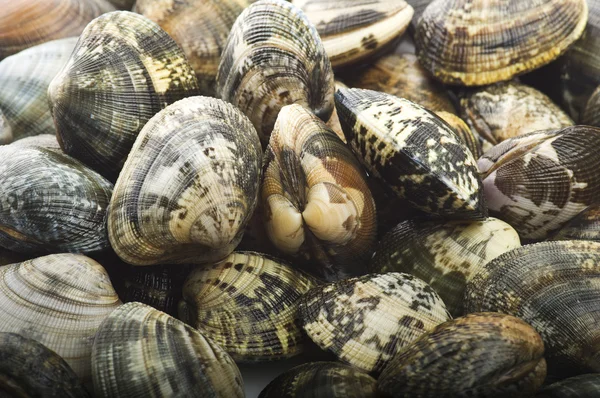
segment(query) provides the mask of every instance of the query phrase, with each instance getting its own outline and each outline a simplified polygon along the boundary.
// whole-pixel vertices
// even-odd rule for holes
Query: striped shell
[[[395,273],[375,274],[349,279],[314,288],[302,297],[299,304],[300,314],[304,329],[310,338],[322,349],[331,351],[342,361],[367,372],[379,373],[397,351],[450,317],[442,300],[429,285],[417,278],[407,274]]]
[[[445,83],[468,85],[483,85],[509,79],[516,75],[528,72],[550,62],[566,51],[573,42],[580,37],[585,27],[588,15],[586,0],[517,0],[499,1],[477,0],[435,0],[429,4],[418,23],[415,38],[418,56],[423,66]]]
[[[544,345],[540,336],[530,325],[515,317],[494,313],[469,314],[470,315],[443,323],[408,346],[399,351],[382,373],[377,384],[378,390],[387,396],[416,398],[421,397],[530,397],[542,384],[546,375],[546,363],[543,357]]]
[[[402,272],[409,273],[428,283],[440,296],[453,316],[459,316],[463,314],[464,295],[467,282],[488,262],[505,252],[520,246],[520,240],[518,234],[511,226],[500,220],[493,218],[489,218],[483,221],[456,221],[444,223],[434,222],[421,222],[408,220],[401,223],[383,237],[377,248],[370,265],[371,271],[380,273],[391,272]]]
[[[199,93],[195,75],[180,48],[158,25],[143,16],[125,11],[118,11],[101,16],[91,22],[82,34],[69,61],[49,85],[48,94],[60,144],[66,153],[79,159],[112,180],[116,179],[139,132],[149,119],[166,106],[180,99]]]
[[[586,374],[573,377],[551,384],[542,389],[536,396],[536,398],[587,398],[600,396],[600,374],[596,373]]]
[[[408,200],[416,207],[428,213],[442,217],[464,219],[484,219],[487,212],[483,198],[483,192],[475,161],[470,151],[457,137],[447,124],[426,109],[407,100],[383,93],[359,89],[339,89],[335,95],[336,105],[343,130],[355,154],[371,174],[381,179],[400,196]]]
[[[394,43],[396,39],[404,33],[410,22],[413,15],[413,8],[404,0],[339,0],[334,2],[327,0],[291,0],[292,3],[303,10],[311,22],[315,25],[333,67],[341,67],[367,59]]]
[[[600,204],[593,204],[574,217],[552,236],[550,240],[588,240],[600,242]]]
[[[217,77],[217,93],[223,99],[233,104],[249,117],[255,127],[264,146],[266,146],[280,109],[289,104],[299,104],[311,110],[324,121],[329,120],[334,108],[333,94],[334,90],[333,75],[330,63],[317,32],[302,11],[284,0],[260,0],[244,10],[233,26],[222,54]]]
[[[471,152],[475,159],[479,158],[482,154],[481,139],[477,131],[470,128],[465,122],[465,121],[453,113],[442,111],[437,111],[436,114],[450,126],[452,130],[461,140]]]
[[[502,255],[488,263],[467,285],[465,307],[468,312],[493,311],[517,316],[532,325],[543,338],[546,349],[546,358],[550,374],[562,377],[573,374],[600,371],[600,330],[598,326],[600,320],[600,243],[584,241],[561,241],[557,242],[544,242],[515,249]]]
[[[195,328],[218,344],[237,361],[259,361],[280,359],[294,356],[303,351],[304,338],[298,318],[298,301],[301,296],[316,285],[314,280],[284,263],[261,254],[249,252],[236,252],[214,265],[197,267],[186,279],[183,290],[183,297],[179,309],[179,318]]]
[[[40,342],[61,356],[83,380],[90,379],[92,342],[95,334],[102,321],[116,308],[121,304],[104,268],[95,261],[82,255],[68,254],[55,254],[0,267],[0,332],[16,333]]]
[[[264,209],[266,229],[269,237],[276,247],[285,254],[300,257],[310,272],[329,280],[335,280],[345,277],[365,274],[367,260],[371,255],[376,236],[375,204],[367,185],[365,173],[349,148],[319,119],[300,105],[290,105],[281,109],[266,151],[264,165],[264,178],[261,190],[261,204]]]
[[[224,397],[243,397],[243,382],[237,366],[225,351],[215,343],[184,323],[166,314],[144,304],[134,302],[123,305],[112,313],[101,325],[94,341],[92,356],[94,391],[98,397]]]
[[[298,398],[302,397],[319,398],[376,398],[376,380],[367,374],[350,366],[334,362],[314,362],[299,365],[280,375],[265,387],[258,398]]]
[[[113,186],[99,174],[87,168],[80,162],[66,155],[59,149],[49,147],[45,136],[36,136],[4,146],[0,146],[0,246],[16,251],[27,253],[77,252],[87,253],[100,251],[109,247],[105,220]],[[55,146],[57,141],[50,136]]]
[[[507,222],[517,230],[522,239],[544,239],[561,227],[589,205],[600,200],[600,177],[597,172],[600,167],[600,158],[597,154],[597,150],[600,146],[600,129],[586,126],[576,126],[552,131],[535,133],[503,141],[485,154],[478,162],[483,179],[484,191],[490,214]]]
[[[205,97],[192,97],[177,102],[155,115],[144,127],[134,145],[115,186],[108,218],[108,231],[111,245],[120,258],[133,265],[145,265],[179,263],[200,263],[218,261],[232,252],[241,239],[244,228],[251,216],[257,203],[261,173],[261,146],[256,132],[247,118],[233,106],[217,99]]]

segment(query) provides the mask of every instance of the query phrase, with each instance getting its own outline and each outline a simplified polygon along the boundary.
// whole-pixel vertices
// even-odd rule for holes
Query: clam
[[[237,361],[250,361],[273,360],[291,357],[303,351],[304,338],[298,318],[298,301],[301,296],[317,284],[314,280],[291,266],[261,254],[249,252],[236,252],[214,265],[197,267],[186,279],[183,290],[183,298],[179,307],[179,318],[199,330],[202,334],[218,344]]]
[[[556,382],[543,388],[536,396],[536,398],[584,398],[600,396],[600,374],[595,373],[576,376]]]
[[[552,61],[565,52],[570,45],[581,36],[586,25],[588,13],[586,0],[512,0],[501,2],[490,2],[486,0],[435,0],[428,5],[418,23],[415,36],[418,57],[424,67],[445,83],[467,85],[483,85],[510,79],[514,76],[531,71]]]
[[[12,130],[12,140],[17,140],[24,137],[46,134],[56,135],[53,118],[49,107],[47,93],[50,83],[57,73],[64,67],[72,53],[77,41],[77,37],[71,37],[41,44],[27,49],[4,59],[0,64],[0,106]]]
[[[17,333],[40,342],[61,356],[81,378],[85,380],[90,378],[92,342],[95,334],[102,321],[116,308],[121,304],[105,270],[99,263],[83,255],[69,254],[55,254],[5,266],[0,269],[0,332]]]
[[[8,144],[13,141],[13,135],[12,128],[9,123],[6,117],[0,108],[0,145],[3,145]]]
[[[574,217],[568,222],[551,237],[551,240],[581,240],[600,241],[600,204],[593,204]]]
[[[544,357],[544,345],[540,336],[532,327],[525,322],[512,316],[494,313],[479,313],[448,321],[438,326],[398,352],[381,374],[377,386],[384,396],[397,397],[531,397],[544,381],[546,374],[546,363]]]
[[[317,31],[300,9],[283,0],[260,0],[244,10],[233,26],[223,51],[216,79],[217,83],[217,93],[223,99],[233,104],[249,117],[255,127],[264,146],[266,146],[280,109],[288,104],[299,104],[309,109],[324,121],[328,121],[334,109],[334,83],[331,65]]]
[[[600,178],[597,171],[600,167],[600,158],[597,154],[597,149],[600,145],[600,129],[587,126],[575,126],[557,130],[534,133],[504,141],[487,152],[478,162],[482,175],[485,195],[490,214],[507,222],[517,230],[522,239],[533,240],[545,239],[553,232],[560,228],[580,212],[600,199]]]
[[[82,33],[70,59],[52,81],[48,90],[48,96],[61,147],[68,154],[79,159],[112,180],[116,179],[139,132],[149,119],[166,106],[182,98],[199,94],[197,80],[182,51],[166,32],[155,23],[140,15],[125,11],[117,11],[102,16],[91,22]]]
[[[364,274],[366,264],[371,254],[376,236],[375,204],[367,185],[365,173],[349,148],[318,118],[300,105],[291,105],[283,108],[280,112],[267,148],[264,163],[264,178],[261,190],[261,200],[264,211],[266,228],[269,238],[280,251],[288,255],[297,256],[306,264],[310,272],[329,280]]]
[[[154,0],[137,0],[134,10],[160,25],[183,50],[198,79],[200,91],[203,95],[215,96],[215,81],[221,54],[230,31],[237,17],[245,8],[251,4],[252,0],[191,0],[172,2],[158,2]]]
[[[69,366],[60,356],[37,341],[12,333],[0,333],[0,390],[5,397],[42,397],[71,398],[90,397],[77,376]]]
[[[124,10],[132,10],[133,7],[136,2],[136,0],[108,0],[110,3],[114,5],[117,9]]]
[[[104,13],[115,10],[113,6],[106,0],[13,0],[3,4],[3,9],[0,15],[0,60],[27,48],[53,40],[79,35],[90,21]]]
[[[94,341],[92,356],[94,389],[96,396],[125,397],[187,397],[191,396],[204,397],[243,397],[243,383],[237,366],[222,348],[186,324],[166,314],[144,304],[134,302],[123,305],[112,313],[101,325]]]
[[[251,123],[238,109],[220,100],[206,97],[190,97],[171,105],[157,114],[144,126],[131,151],[116,183],[108,216],[108,232],[111,245],[120,258],[133,265],[145,265],[183,263],[201,263],[218,261],[230,254],[242,238],[243,231],[256,206],[259,190],[262,154],[259,139]]]
[[[109,245],[105,222],[109,202],[112,192],[112,184],[77,160],[66,155],[51,145],[52,140],[56,146],[56,140],[50,136],[50,144],[46,138],[31,137],[26,143],[19,141],[9,145],[0,146],[0,245],[8,249],[29,254],[35,253],[71,252],[90,253],[106,249]]]
[[[463,315],[464,294],[467,282],[488,262],[505,252],[520,246],[520,240],[516,231],[509,224],[494,218],[488,218],[483,221],[453,221],[444,223],[434,222],[422,222],[410,220],[402,222],[384,236],[377,248],[370,265],[371,271],[380,273],[391,272],[403,272],[411,274],[428,283],[440,296],[453,316]]]
[[[451,127],[454,133],[458,136],[471,152],[475,158],[479,158],[482,154],[483,151],[480,137],[476,130],[471,129],[465,122],[465,121],[453,113],[442,111],[434,112]]]
[[[343,364],[332,362],[315,362],[299,365],[280,375],[265,387],[260,394],[258,398],[376,398],[376,380],[367,374],[355,368]]]
[[[581,117],[581,124],[588,125],[596,126],[600,127],[600,115],[599,117],[600,109],[600,85],[590,96],[586,104]]]
[[[335,95],[336,105],[343,130],[354,152],[370,174],[382,180],[400,196],[410,201],[413,206],[435,216],[463,219],[484,219],[487,213],[483,197],[482,185],[473,155],[445,122],[424,108],[408,100],[375,91],[359,89],[339,89]]]
[[[431,287],[421,280],[409,274],[394,273],[372,274],[320,286],[312,289],[301,298],[299,304],[301,321],[308,336],[322,349],[331,351],[342,361],[367,372],[379,373],[398,351],[424,333],[450,318],[443,301]]]
[[[400,36],[405,32],[413,15],[413,8],[404,0],[343,0],[334,2],[327,0],[291,0],[292,3],[303,10],[308,18],[315,26],[323,43],[326,52],[334,68],[348,65],[371,57],[394,42]]]
[[[544,339],[549,374],[561,377],[580,373],[600,371],[600,330],[597,326],[600,322],[600,243],[587,241],[559,241],[526,245],[503,254],[485,265],[481,271],[468,283],[465,298],[465,307],[468,312],[492,311],[517,316],[533,326]]]

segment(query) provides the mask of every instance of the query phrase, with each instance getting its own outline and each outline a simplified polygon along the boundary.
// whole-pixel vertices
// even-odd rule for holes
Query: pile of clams
[[[600,0],[164,0],[5,0],[0,14],[0,395],[23,397],[245,397],[308,398],[495,397],[600,397],[600,56]]]

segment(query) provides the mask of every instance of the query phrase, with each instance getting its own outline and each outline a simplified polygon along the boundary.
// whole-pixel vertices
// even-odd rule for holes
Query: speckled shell
[[[398,273],[374,274],[348,279],[314,288],[302,297],[299,304],[300,314],[304,329],[312,340],[323,349],[331,351],[342,361],[368,372],[379,373],[398,350],[424,333],[450,318],[443,301],[431,287],[421,280],[411,275]]]
[[[0,108],[0,145],[3,145],[8,144],[13,141],[13,133],[12,128],[9,123],[5,115],[4,114]]]
[[[347,365],[333,362],[315,362],[299,365],[280,375],[265,387],[258,398],[299,398],[303,397],[318,398],[376,398],[376,380],[367,374]]]
[[[392,359],[379,378],[377,388],[384,396],[417,398],[422,397],[530,397],[542,384],[546,375],[546,363],[543,357],[544,345],[540,336],[530,325],[515,317],[496,313],[469,314],[470,315],[443,323],[408,346],[404,348]]]
[[[116,179],[139,132],[149,119],[166,106],[185,97],[199,94],[197,80],[182,51],[172,39],[156,24],[143,16],[125,11],[118,11],[101,16],[91,22],[82,33],[71,57],[65,66],[52,81],[48,90],[48,96],[61,147],[66,153],[79,159],[112,180]]]
[[[309,20],[315,25],[333,67],[341,67],[367,59],[400,36],[404,33],[410,22],[413,15],[413,9],[403,0],[339,0],[334,2],[327,0],[291,0],[292,3],[302,9],[306,14]]]
[[[283,0],[260,0],[244,10],[233,26],[222,54],[217,77],[217,92],[220,97],[236,106],[249,117],[256,129],[264,146],[266,146],[280,109],[286,105],[295,103],[304,106],[312,111],[324,121],[329,120],[334,108],[334,83],[331,65],[317,31],[300,9]]]
[[[255,208],[258,200],[262,155],[259,139],[249,120],[236,108],[220,100],[206,97],[192,97],[177,102],[155,115],[144,127],[134,145],[115,186],[108,217],[108,231],[111,245],[120,258],[133,265],[145,265],[179,263],[203,263],[221,260],[232,252],[241,239],[243,231]]]
[[[79,35],[90,21],[106,12],[113,11],[114,7],[105,0],[12,0],[3,2],[2,14],[0,12],[0,61],[6,57],[30,47],[54,40]]]
[[[222,347],[237,361],[256,361],[273,360],[291,357],[303,351],[305,338],[298,320],[298,300],[306,292],[317,285],[313,279],[280,261],[261,254],[249,252],[236,252],[214,265],[197,267],[186,280],[183,290],[183,297],[179,309],[179,318],[197,329]]]
[[[68,254],[55,254],[5,266],[0,269],[0,332],[17,333],[40,342],[61,356],[82,379],[89,379],[91,366],[90,358],[94,336],[102,321],[116,308],[121,304],[117,295],[104,268],[95,261],[82,255]]]
[[[112,192],[112,184],[95,172],[85,167],[82,163],[47,145],[36,137],[30,137],[35,140],[21,144],[19,140],[12,144],[0,147],[0,245],[11,250],[27,253],[75,252],[88,253],[106,249],[109,245],[105,221],[107,209]]]
[[[600,368],[600,359],[598,343],[600,339],[600,263],[600,243],[585,241],[562,241],[558,242],[544,242],[515,249],[500,256],[490,262],[468,283],[465,298],[465,307],[468,312],[493,311],[505,313],[521,318],[532,325],[543,338],[546,349],[549,373],[562,376],[586,372],[598,372]]]
[[[54,352],[38,342],[13,333],[0,333],[0,390],[5,397],[26,397],[71,398],[89,397],[89,393],[84,388],[77,376],[65,361]]]
[[[94,342],[92,356],[94,389],[96,396],[103,397],[233,397],[243,397],[243,382],[236,364],[222,348],[186,324],[166,314],[144,304],[134,302],[125,304],[115,311],[102,323]]]
[[[586,374],[573,377],[554,383],[542,389],[536,396],[536,398],[587,398],[600,396],[600,374],[596,373],[591,374]]]
[[[355,154],[371,174],[381,179],[401,197],[406,198],[416,207],[431,214],[448,218],[471,219],[483,219],[487,215],[481,182],[473,155],[445,122],[424,108],[410,101],[387,94],[369,90],[355,89],[339,89],[335,95],[336,105],[343,130]]]
[[[453,316],[463,315],[463,305],[466,283],[480,270],[483,265],[505,252],[520,246],[520,240],[516,231],[509,224],[494,218],[489,218],[483,221],[457,221],[444,223],[434,222],[423,222],[408,220],[401,223],[382,238],[371,261],[370,266],[372,272],[402,272],[409,273],[428,283],[440,296]]]
[[[24,137],[46,134],[56,135],[56,130],[48,102],[47,91],[51,81],[67,62],[77,42],[77,37],[72,37],[53,41],[30,48],[4,59],[0,64],[0,107],[4,113],[12,130],[12,139],[17,140]]]
[[[544,94],[533,88],[515,81],[510,81],[496,84],[467,92],[461,100],[461,113],[471,129],[476,131],[483,143],[482,147],[486,150],[506,139],[541,130],[557,129],[574,125],[570,117],[565,113]]]
[[[264,157],[264,178],[261,189],[261,204],[264,209],[264,218],[269,238],[279,250],[287,255],[298,257],[305,263],[308,271],[325,279],[332,280],[364,274],[376,239],[376,225],[375,204],[367,184],[364,171],[350,149],[318,118],[300,105],[291,105],[283,108],[280,112]]]
[[[450,126],[453,131],[462,141],[467,147],[473,155],[475,159],[479,158],[482,154],[481,140],[478,133],[470,128],[465,122],[465,121],[453,113],[442,111],[437,111],[436,114]]]
[[[587,125],[598,126],[600,127],[600,85],[591,95],[588,100],[581,116],[581,124]]]
[[[600,204],[593,204],[574,217],[552,236],[550,240],[588,240],[600,242]]]
[[[164,29],[183,50],[198,79],[200,90],[203,95],[215,96],[215,80],[223,48],[234,22],[244,9],[251,4],[252,0],[186,0],[182,1],[168,0],[137,0],[135,7],[135,11],[154,21]]]
[[[475,0],[436,0],[431,2],[422,15],[417,27],[415,38],[418,56],[423,66],[445,83],[468,85],[483,85],[509,79],[516,75],[528,72],[550,62],[566,51],[569,46],[580,37],[586,25],[588,14],[586,0],[515,0],[501,1]]]
[[[484,191],[490,214],[511,224],[519,233],[522,239],[535,240],[544,239],[563,225],[588,206],[600,199],[600,177],[598,173],[600,162],[597,150],[600,146],[600,129],[586,126],[575,126],[558,130],[537,133],[507,140],[488,151],[478,162],[483,176]]]

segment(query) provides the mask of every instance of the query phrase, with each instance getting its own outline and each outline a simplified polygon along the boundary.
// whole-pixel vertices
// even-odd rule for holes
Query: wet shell
[[[101,325],[94,341],[92,357],[94,389],[96,396],[127,397],[243,397],[243,382],[237,366],[225,351],[216,344],[189,326],[166,314],[146,305],[136,302],[125,304],[111,314]]]
[[[408,220],[401,223],[382,238],[371,261],[370,267],[373,272],[402,272],[409,273],[428,283],[440,296],[453,316],[459,316],[464,313],[463,306],[466,284],[479,271],[483,265],[505,252],[520,246],[518,233],[509,224],[494,218],[489,218],[483,221],[459,221],[443,223],[435,222],[421,222]]]
[[[443,323],[408,346],[402,349],[386,367],[378,380],[378,390],[391,397],[530,397],[542,384],[546,375],[546,363],[543,357],[544,345],[540,336],[530,325],[515,317],[494,313],[483,313],[470,315]]]
[[[533,88],[515,81],[504,82],[467,92],[461,100],[461,112],[472,130],[476,131],[483,141],[483,147],[487,149],[507,139],[536,131],[554,129],[571,126],[575,123],[565,113],[545,95]]]
[[[0,245],[11,250],[27,253],[77,252],[88,253],[106,249],[109,245],[105,221],[107,209],[112,192],[112,184],[80,162],[45,144],[36,137],[30,137],[36,141],[22,144],[18,141],[10,145],[0,146]]]
[[[4,145],[9,143],[13,141],[13,133],[12,128],[9,123],[6,117],[0,108],[0,145]]]
[[[423,66],[443,82],[452,84],[473,85],[483,85],[509,79],[516,75],[528,72],[550,62],[566,51],[569,46],[580,37],[585,27],[588,15],[586,0],[513,0],[498,2],[490,2],[486,0],[435,0],[429,4],[418,23],[415,38],[418,56]]]
[[[24,137],[46,134],[56,135],[56,130],[48,102],[47,91],[51,81],[67,62],[77,42],[77,37],[72,37],[41,44],[4,59],[0,64],[0,105],[12,130],[12,139],[17,140]]]
[[[594,373],[596,374],[585,374],[566,379],[552,384],[544,388],[536,396],[536,398],[587,398],[600,396],[600,374]]]
[[[60,144],[66,153],[81,160],[104,175],[114,180],[121,169],[138,134],[147,121],[159,111],[177,100],[199,93],[196,78],[183,53],[174,41],[155,23],[140,15],[124,11],[118,11],[101,16],[91,22],[82,34],[69,61],[51,83],[47,92]]]
[[[135,5],[136,11],[155,22],[163,28],[183,50],[198,79],[200,90],[203,95],[215,96],[215,80],[220,60],[221,52],[225,44],[230,31],[236,19],[252,1],[248,0],[194,0],[174,1],[138,0]]]
[[[590,206],[574,217],[561,228],[557,233],[552,236],[551,240],[588,240],[600,242],[600,204],[595,204]]]
[[[236,252],[215,265],[197,267],[186,280],[183,290],[183,300],[180,305],[179,318],[197,329],[222,347],[237,361],[250,361],[273,360],[291,357],[303,351],[304,338],[297,314],[299,298],[310,289],[316,286],[316,282],[311,278],[280,261],[261,254],[249,252]]]
[[[261,175],[262,152],[257,134],[248,119],[233,106],[217,99],[205,97],[192,97],[173,104],[157,114],[144,127],[136,141],[115,186],[108,218],[108,231],[111,245],[120,258],[133,265],[145,265],[179,263],[200,263],[218,261],[230,254],[242,238],[243,231],[256,206]]]
[[[269,238],[280,251],[288,255],[297,256],[307,264],[307,271],[329,280],[337,280],[345,277],[363,275],[366,270],[366,264],[371,255],[376,236],[376,224],[375,205],[366,181],[366,175],[350,149],[319,119],[300,105],[290,105],[281,109],[266,151],[264,165],[264,178],[261,190],[261,199],[264,210],[266,228]]]
[[[312,289],[300,299],[299,309],[304,329],[312,340],[323,349],[331,351],[342,361],[368,372],[379,373],[398,351],[424,333],[450,318],[443,301],[429,285],[412,275],[397,273],[375,274],[344,280]]]
[[[94,336],[101,322],[116,308],[121,304],[104,268],[95,261],[82,255],[68,254],[57,254],[0,267],[0,332],[17,333],[40,342],[61,356],[82,379],[89,379],[91,366],[90,358]]]
[[[416,207],[428,213],[438,216],[463,219],[484,219],[487,213],[483,197],[483,192],[475,161],[472,154],[445,122],[424,108],[407,100],[383,93],[359,89],[339,89],[335,95],[336,105],[343,130],[355,154],[371,174],[381,179],[401,197],[406,198]]]
[[[113,11],[114,7],[108,2],[104,0],[12,0],[3,3],[3,8],[0,14],[0,60],[11,55],[30,47],[54,40],[79,35],[90,21],[106,12]]]
[[[516,316],[531,324],[543,338],[546,350],[549,373],[563,377],[567,375],[600,371],[600,358],[598,342],[600,338],[600,256],[600,243],[585,241],[561,241],[557,242],[544,242],[515,249],[502,255],[488,263],[467,285],[465,307],[468,312],[493,311]]]
[[[517,230],[522,239],[545,239],[584,209],[600,199],[600,178],[597,172],[600,167],[600,158],[597,154],[597,149],[600,145],[600,129],[586,126],[575,126],[553,131],[536,133],[505,141],[488,151],[479,161],[480,170],[483,174],[484,191],[490,214],[507,222]]]
[[[376,398],[376,380],[367,374],[347,365],[333,362],[315,362],[300,365],[280,375],[265,387],[258,397],[261,398]]]
[[[334,108],[333,94],[334,90],[333,74],[330,63],[322,43],[316,30],[301,10],[283,0],[261,0],[249,7],[239,16],[232,29],[223,52],[217,76],[217,93],[225,100],[233,104],[249,117],[259,134],[262,144],[266,146],[280,109],[288,104],[299,104],[312,111],[324,121],[329,120]]]
[[[291,2],[305,12],[308,18],[315,26],[320,36],[327,54],[334,68],[345,66],[371,57],[404,33],[410,22],[413,15],[413,9],[403,0],[339,0],[334,2],[327,0],[292,0]]]

